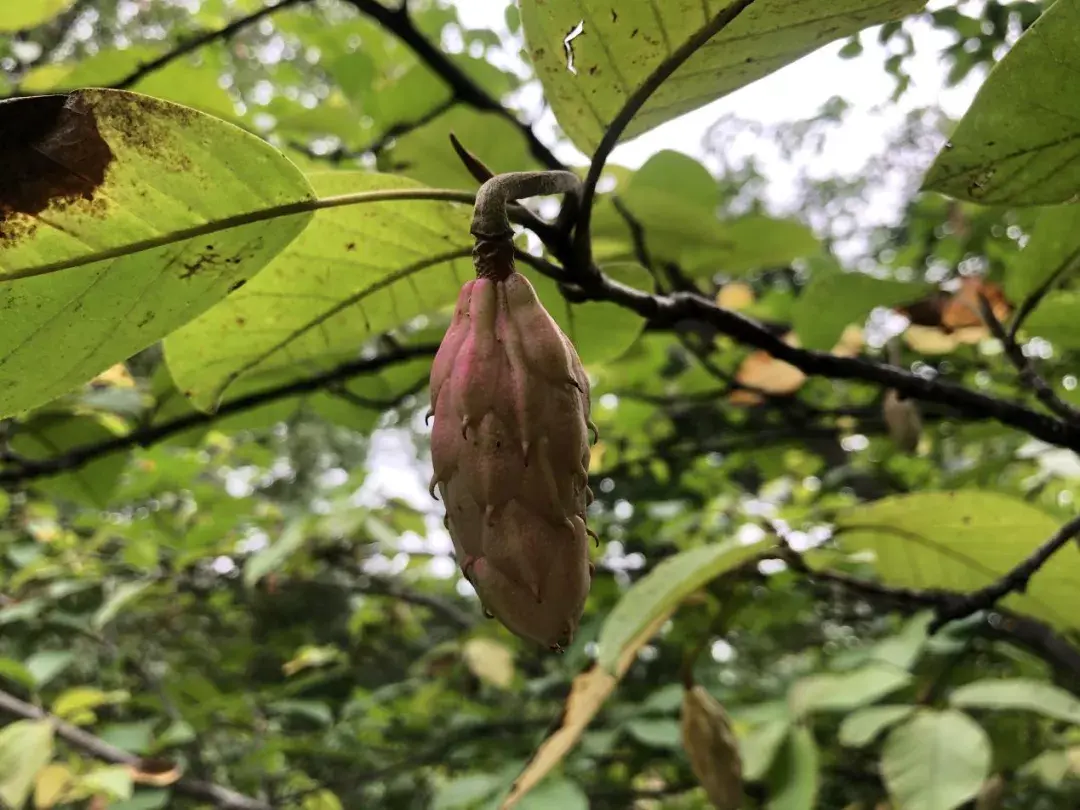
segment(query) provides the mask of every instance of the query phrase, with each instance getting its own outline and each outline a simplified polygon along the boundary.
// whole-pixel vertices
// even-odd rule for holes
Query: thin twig
[[[135,448],[148,446],[195,427],[209,424],[228,415],[246,411],[277,400],[300,394],[314,392],[340,381],[364,374],[370,374],[397,363],[418,358],[432,357],[438,348],[437,344],[421,344],[372,358],[350,361],[321,374],[265,389],[225,402],[213,413],[194,412],[168,421],[142,428],[104,442],[79,446],[59,455],[39,460],[25,460],[21,463],[0,470],[0,484],[23,483],[50,475],[80,468],[106,455]]]
[[[987,297],[980,292],[979,303],[982,316],[995,338],[1001,342],[1006,355],[1017,371],[1021,382],[1031,387],[1039,400],[1050,410],[1068,421],[1075,423],[1080,422],[1080,412],[1059,398],[1048,383],[1039,375],[1030,359],[1026,356],[1014,336],[1006,331],[994,312]]]
[[[0,711],[29,720],[47,720],[51,722],[57,736],[94,758],[111,763],[138,767],[142,759],[80,728],[65,722],[32,704],[25,702],[6,692],[0,690]],[[258,799],[246,796],[229,788],[200,780],[182,777],[171,785],[170,789],[178,793],[210,803],[223,810],[273,810],[272,805]]]
[[[211,31],[189,38],[158,58],[142,64],[126,77],[110,86],[114,89],[129,89],[152,73],[156,72],[171,63],[207,45],[220,40],[225,41],[249,26],[270,15],[310,0],[282,0],[276,4],[266,6],[256,11],[238,18],[220,29]]]
[[[607,160],[628,125],[657,89],[696,52],[707,42],[722,31],[738,17],[755,0],[736,0],[714,16],[710,22],[699,30],[653,70],[629,97],[607,128],[593,156],[584,185],[575,235],[574,253],[581,268],[586,271],[592,268],[590,223],[592,206],[598,182]]]
[[[949,622],[964,618],[977,612],[993,608],[997,602],[1010,594],[1025,592],[1031,578],[1062,548],[1071,540],[1080,535],[1080,515],[1067,523],[1030,555],[994,582],[976,591],[971,592],[949,604],[943,604],[938,607],[935,618],[928,631],[934,633]]]

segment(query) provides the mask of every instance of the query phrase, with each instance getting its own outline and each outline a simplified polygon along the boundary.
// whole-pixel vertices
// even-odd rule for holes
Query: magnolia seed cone
[[[692,769],[716,810],[740,810],[743,800],[741,763],[737,740],[721,704],[703,687],[695,685],[685,690],[681,715],[682,738]]]
[[[592,496],[588,486],[590,385],[574,347],[541,304],[529,280],[512,269],[512,262],[504,273],[482,275],[462,286],[452,321],[433,362],[430,383],[434,421],[432,439],[432,495],[437,487],[446,507],[446,522],[462,571],[474,587],[486,611],[519,636],[556,649],[571,643],[591,584],[586,507]]]

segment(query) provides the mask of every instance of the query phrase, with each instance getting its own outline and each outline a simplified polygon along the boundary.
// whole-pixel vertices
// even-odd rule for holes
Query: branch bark
[[[43,710],[6,692],[0,691],[0,711],[28,720],[47,720],[51,722],[57,736],[83,752],[95,758],[109,763],[138,766],[141,758],[119,748],[80,728],[65,722]],[[273,810],[272,804],[244,795],[226,787],[200,780],[183,777],[169,787],[172,791],[210,803],[222,810]]]

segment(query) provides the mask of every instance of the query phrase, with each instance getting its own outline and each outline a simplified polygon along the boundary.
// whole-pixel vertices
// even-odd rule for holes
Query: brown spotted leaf
[[[143,95],[113,90],[80,90],[64,95],[18,98],[0,103],[0,309],[0,417],[35,407],[83,383],[178,328],[245,283],[304,228],[311,215],[302,211],[255,222],[244,216],[291,203],[301,210],[314,194],[300,170],[264,141],[214,117]]]

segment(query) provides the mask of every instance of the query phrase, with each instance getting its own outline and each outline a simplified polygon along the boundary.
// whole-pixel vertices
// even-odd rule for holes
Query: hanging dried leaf
[[[701,686],[696,685],[684,691],[681,716],[682,738],[692,769],[716,810],[739,810],[743,800],[741,763],[737,739],[733,732],[728,718],[720,703]]]
[[[883,405],[883,416],[892,440],[901,451],[907,453],[914,453],[918,446],[922,431],[922,425],[918,407],[915,401],[911,399],[901,399],[897,391],[890,389],[885,394]]]
[[[507,689],[512,684],[515,673],[513,654],[506,646],[492,639],[474,638],[465,643],[462,652],[466,664],[471,672],[482,681],[502,689]]]
[[[500,806],[500,810],[510,810],[556,766],[573,747],[634,660],[638,651],[666,622],[677,606],[673,605],[655,618],[638,636],[625,647],[615,667],[615,675],[610,674],[595,662],[573,680],[559,727],[537,748],[528,764],[516,780]]]

